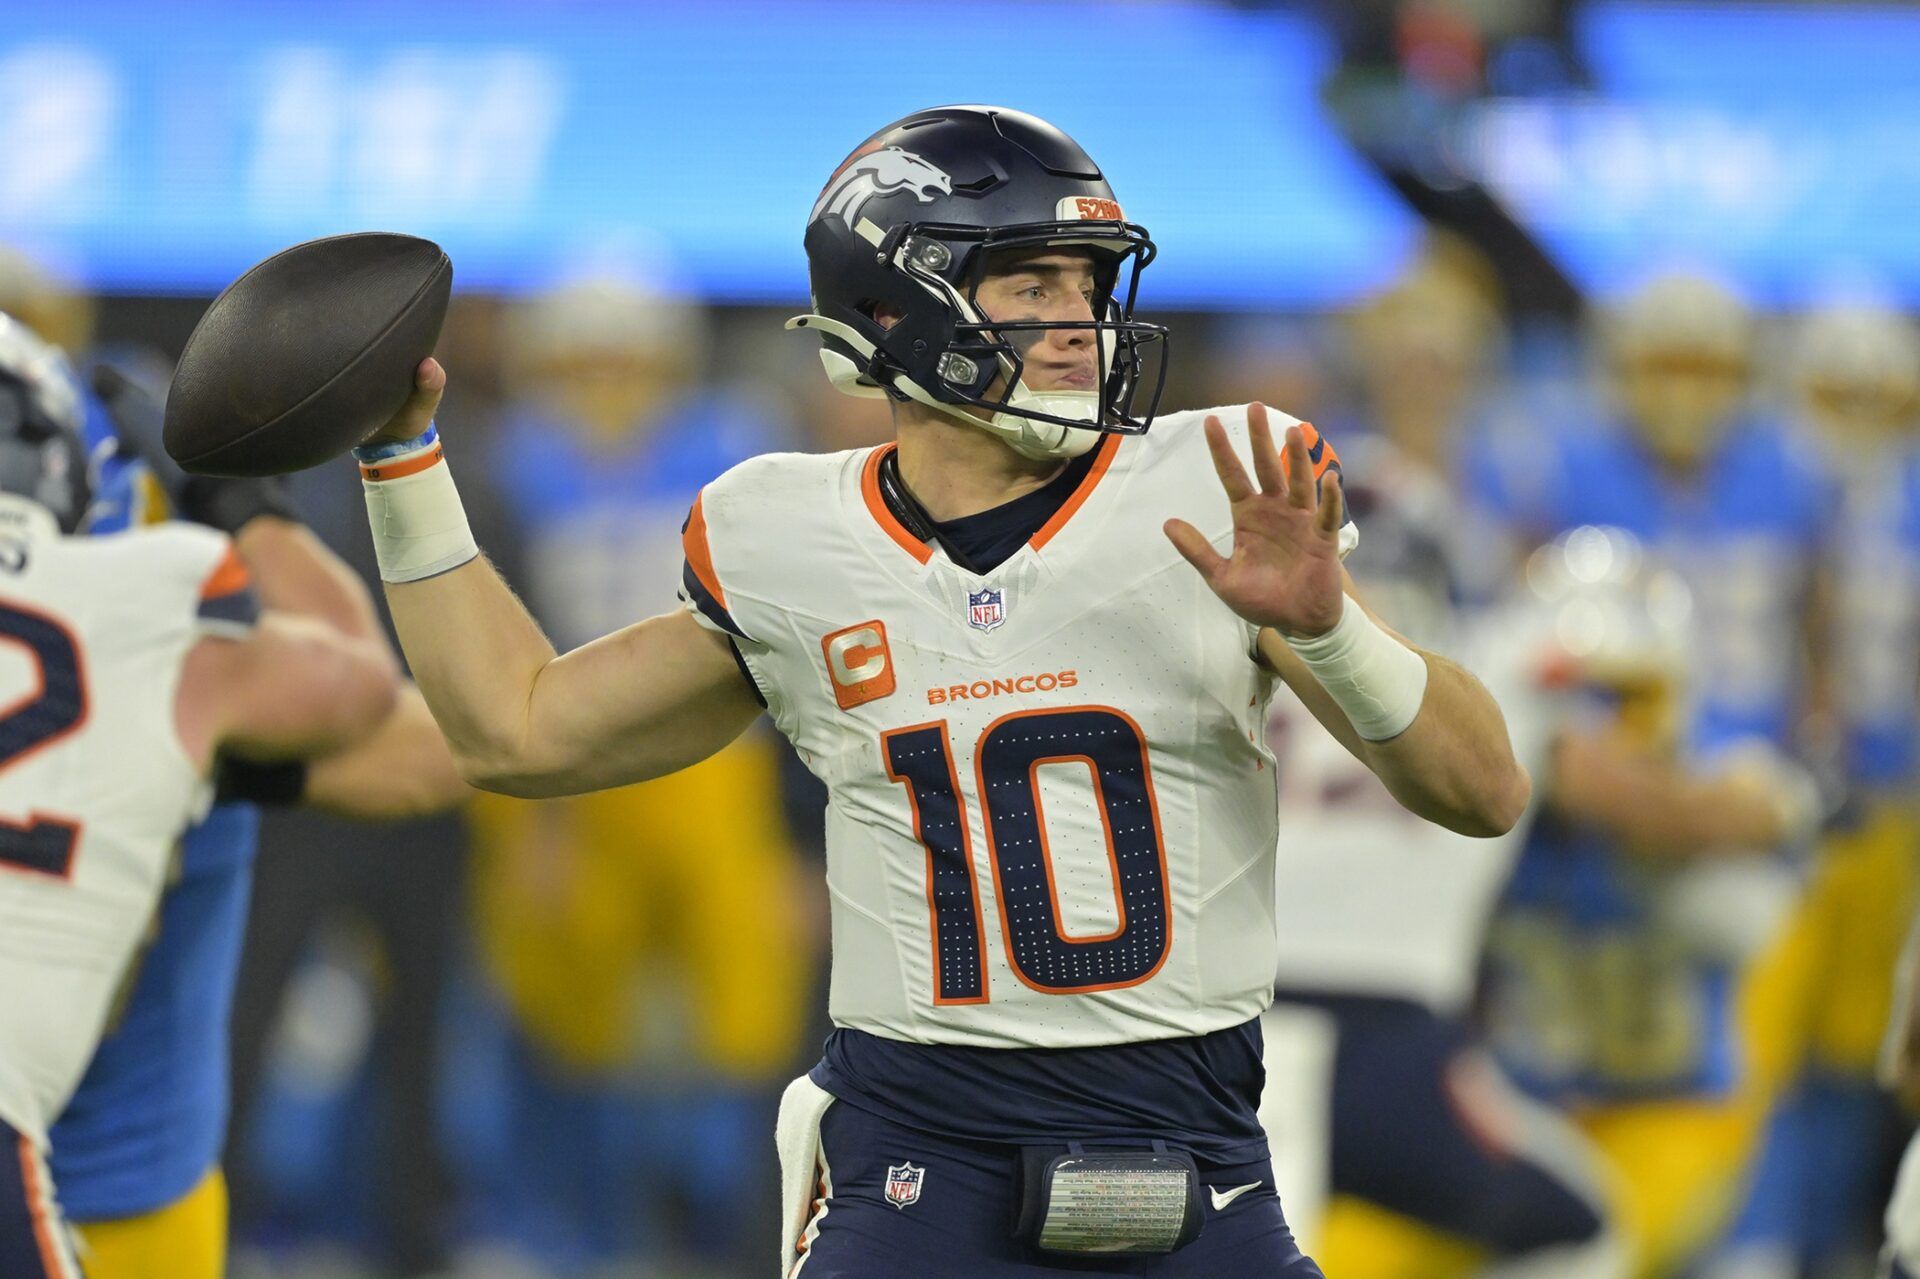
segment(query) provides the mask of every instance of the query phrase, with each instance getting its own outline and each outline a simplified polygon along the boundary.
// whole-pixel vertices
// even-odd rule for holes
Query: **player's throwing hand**
[[[446,385],[446,371],[433,357],[427,357],[415,370],[414,389],[408,400],[388,423],[362,443],[369,446],[405,442],[422,436],[433,421]]]
[[[1343,607],[1343,582],[1338,537],[1345,515],[1337,468],[1329,467],[1316,485],[1305,436],[1298,426],[1287,429],[1284,454],[1275,447],[1265,406],[1254,402],[1247,409],[1258,488],[1247,475],[1218,416],[1209,416],[1203,424],[1215,467],[1232,508],[1234,542],[1229,556],[1221,556],[1194,526],[1181,519],[1168,520],[1163,529],[1182,555],[1198,570],[1210,588],[1242,618],[1295,638],[1324,634],[1340,621]]]

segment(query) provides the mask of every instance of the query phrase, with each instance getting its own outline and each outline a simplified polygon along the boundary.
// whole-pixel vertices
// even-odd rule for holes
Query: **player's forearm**
[[[345,637],[318,619],[267,611],[240,645],[206,639],[191,652],[182,679],[182,701],[191,701],[187,686],[196,680],[218,686],[223,707],[212,744],[242,758],[265,762],[309,758],[343,749],[371,733],[392,709],[399,687],[392,654],[385,644]],[[223,662],[210,677],[204,667],[208,661]]]
[[[1270,630],[1261,635],[1261,655],[1325,727],[1379,777],[1400,804],[1417,815],[1468,836],[1491,837],[1506,833],[1519,821],[1531,795],[1531,779],[1514,757],[1503,717],[1493,697],[1471,674],[1445,658],[1407,646],[1426,663],[1426,681],[1415,713],[1402,731],[1375,741],[1363,736],[1331,693],[1284,640]]]
[[[525,608],[483,556],[450,571],[419,581],[386,584],[385,593],[398,636],[417,685],[441,731],[459,774],[472,784],[484,786],[486,778],[516,767],[529,752],[529,714],[534,687],[542,668],[555,658],[555,650]]]
[[[1552,779],[1545,800],[1559,817],[1613,836],[1634,853],[1646,856],[1684,858],[1771,849],[1790,833],[1782,806],[1760,784],[1739,775],[1703,777],[1669,759],[1640,751],[1602,732],[1565,735],[1555,747]]]
[[[264,514],[248,521],[235,535],[235,545],[247,566],[264,607],[314,617],[353,637],[385,642],[373,598],[358,576],[307,528],[295,521]]]
[[[1420,816],[1469,836],[1491,837],[1505,834],[1518,822],[1528,803],[1532,786],[1525,770],[1514,758],[1504,719],[1493,697],[1470,673],[1444,658],[1421,651],[1430,675],[1419,714],[1404,732],[1392,739],[1363,743],[1361,757],[1403,805]]]
[[[370,737],[342,752],[314,761],[308,770],[300,801],[334,815],[364,820],[397,820],[430,815],[456,806],[471,794],[418,687],[404,685],[393,710]]]

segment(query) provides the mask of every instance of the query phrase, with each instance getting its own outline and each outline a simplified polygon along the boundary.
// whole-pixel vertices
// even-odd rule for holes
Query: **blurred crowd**
[[[1630,1260],[1617,1273],[1738,1277],[1867,1275],[1905,1122],[1874,1080],[1899,947],[1914,912],[1916,726],[1920,713],[1920,328],[1864,287],[1800,315],[1759,314],[1710,275],[1670,271],[1572,318],[1514,317],[1496,264],[1466,240],[1438,231],[1396,282],[1338,315],[1177,315],[1170,408],[1261,400],[1316,423],[1340,451],[1362,543],[1349,567],[1384,615],[1431,646],[1522,609],[1528,728],[1544,741],[1537,818],[1499,877],[1464,1010],[1512,1085],[1566,1119],[1602,1172],[1601,1214]],[[825,1029],[821,791],[771,731],[756,731],[699,768],[637,787],[552,802],[476,795],[454,815],[357,824],[284,809],[266,819],[235,1014],[235,1108],[229,1158],[238,1275],[733,1276],[764,1270],[776,1212],[771,1120],[780,1087],[810,1064]],[[834,395],[807,340],[780,333],[778,312],[710,309],[652,276],[590,271],[529,298],[456,297],[439,352],[452,377],[442,424],[479,541],[562,649],[675,606],[682,519],[704,481],[751,454],[860,448],[890,437],[886,404]],[[0,257],[0,306],[68,350],[162,385],[198,310],[185,302],[87,297],[21,257]],[[1436,1240],[1393,1196],[1359,1194],[1325,1169],[1304,1168],[1294,1221],[1330,1274],[1366,1279],[1497,1273],[1486,1255]],[[312,528],[375,582],[356,476],[344,463],[298,476],[294,493]],[[1420,1163],[1419,1134],[1405,1133],[1395,1157]]]

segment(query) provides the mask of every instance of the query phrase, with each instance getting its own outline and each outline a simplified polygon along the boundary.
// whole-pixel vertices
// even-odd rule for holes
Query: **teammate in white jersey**
[[[80,433],[79,396],[62,356],[0,314],[0,704],[0,1011],[0,1272],[10,1279],[73,1279],[81,1273],[46,1166],[47,1131],[76,1086],[128,980],[172,865],[177,838],[211,801],[209,772],[216,749],[269,758],[300,757],[332,749],[372,729],[393,703],[397,679],[391,658],[377,643],[348,641],[327,627],[259,610],[229,538],[204,528],[176,526],[102,537],[73,537],[88,504],[88,465]]]
[[[1407,647],[1343,594],[1343,505],[1332,451],[1310,428],[1283,417],[1284,454],[1260,405],[1153,417],[1159,393],[1140,374],[1161,329],[1132,318],[1138,274],[1155,251],[1083,150],[1046,122],[1004,108],[948,107],[917,113],[874,135],[832,174],[806,230],[814,309],[794,324],[818,332],[836,385],[892,400],[898,442],[869,451],[750,460],[707,486],[686,527],[688,611],[647,620],[559,657],[473,546],[430,419],[445,375],[425,362],[414,401],[360,457],[388,599],[414,671],[471,782],[524,796],[568,793],[658,776],[711,754],[766,709],[827,786],[835,1033],[820,1068],[788,1091],[780,1132],[789,1214],[781,1267],[803,1275],[1036,1276],[1084,1267],[1090,1251],[1113,1273],[1318,1275],[1285,1228],[1255,1112],[1260,1082],[1258,1025],[1273,975],[1274,766],[1260,730],[1281,680],[1413,810],[1469,834],[1497,835],[1516,821],[1529,791],[1492,698],[1458,666]]]
[[[1276,705],[1269,731],[1281,778],[1277,913],[1280,944],[1277,998],[1267,1026],[1270,1090],[1262,1109],[1276,1148],[1293,1147],[1280,1186],[1299,1206],[1329,1199],[1324,1219],[1296,1218],[1320,1260],[1335,1274],[1616,1279],[1626,1273],[1625,1254],[1609,1230],[1602,1166],[1573,1126],[1509,1082],[1475,1027],[1470,1010],[1489,921],[1532,817],[1498,840],[1472,840],[1410,816],[1320,727],[1285,703]],[[1573,581],[1566,598],[1543,602],[1522,584],[1502,603],[1460,608],[1436,479],[1382,438],[1356,440],[1354,501],[1368,516],[1368,537],[1349,567],[1369,599],[1393,599],[1429,622],[1421,637],[1471,661],[1501,703],[1518,757],[1535,777],[1550,777],[1552,752],[1573,707],[1544,677],[1559,651],[1551,636],[1555,617],[1577,609],[1597,617],[1624,606],[1597,586]],[[1299,1062],[1290,1078],[1275,1076],[1289,1062]]]

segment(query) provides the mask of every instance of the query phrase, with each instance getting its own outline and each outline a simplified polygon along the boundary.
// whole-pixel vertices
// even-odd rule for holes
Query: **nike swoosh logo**
[[[1235,1187],[1223,1192],[1217,1188],[1209,1187],[1209,1190],[1213,1208],[1217,1211],[1223,1210],[1242,1195],[1261,1186],[1261,1181],[1250,1183]]]

